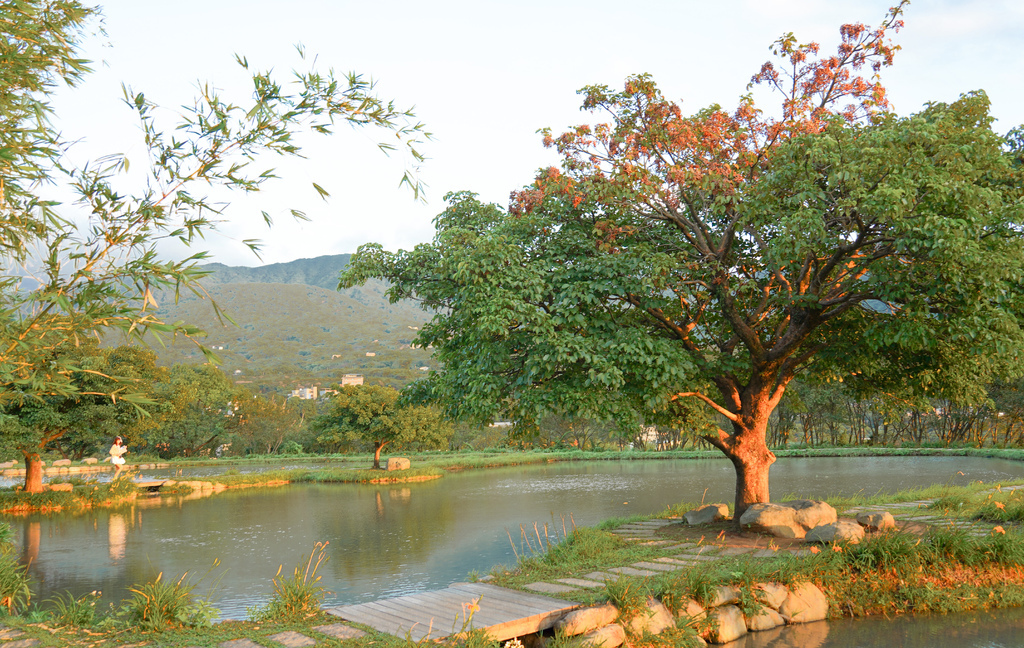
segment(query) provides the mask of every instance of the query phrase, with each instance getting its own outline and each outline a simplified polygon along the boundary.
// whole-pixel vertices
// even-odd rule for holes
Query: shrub
[[[186,626],[191,627],[208,626],[217,617],[217,611],[204,599],[196,599],[193,595],[195,584],[188,579],[188,572],[172,583],[162,580],[162,571],[154,581],[128,588],[134,595],[124,606],[129,621],[143,630],[161,630]]]
[[[54,624],[62,626],[87,627],[94,625],[97,621],[96,604],[100,596],[99,592],[95,591],[76,598],[70,593],[60,594],[46,601],[51,608],[50,617]]]
[[[271,620],[280,621],[300,621],[318,615],[327,591],[319,583],[322,577],[317,573],[320,566],[328,561],[326,550],[328,542],[318,542],[305,560],[296,567],[291,577],[281,576],[282,564],[273,580],[274,592],[272,599],[263,608],[252,608],[248,610],[252,620],[258,622]]]

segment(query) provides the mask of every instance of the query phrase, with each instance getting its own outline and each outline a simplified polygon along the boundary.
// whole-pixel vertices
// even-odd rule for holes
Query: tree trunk
[[[43,468],[39,453],[36,451],[30,451],[22,450],[26,468],[26,475],[23,490],[28,493],[40,493],[44,491],[42,480],[43,472]]]
[[[380,462],[380,458],[381,452],[384,446],[387,445],[387,442],[377,442],[375,445],[375,450],[373,464],[373,469],[381,470]]]
[[[730,449],[726,454],[734,465],[736,476],[736,483],[734,509],[734,519],[737,524],[741,515],[753,504],[770,502],[769,479],[770,466],[775,462],[776,457],[767,447],[765,426],[761,425],[759,431],[756,427],[737,431]]]
[[[736,475],[736,484],[733,519],[738,527],[740,517],[753,504],[770,502],[769,483],[769,470],[776,458],[767,445],[768,423],[774,407],[781,398],[782,391],[777,390],[774,399],[770,395],[769,387],[748,386],[737,400],[740,407],[732,422],[732,435],[719,430],[719,437],[705,436],[706,440],[724,453],[733,464]]]

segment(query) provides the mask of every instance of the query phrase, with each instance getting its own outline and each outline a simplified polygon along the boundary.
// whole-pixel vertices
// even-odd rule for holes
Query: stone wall
[[[680,623],[694,628],[705,642],[723,644],[735,640],[749,632],[762,632],[790,624],[801,624],[825,619],[828,611],[827,599],[820,589],[809,583],[797,583],[789,587],[776,583],[761,583],[753,586],[747,596],[747,613],[739,606],[743,593],[738,587],[722,586],[716,588],[711,604],[706,607],[688,597],[676,603],[677,610],[674,616],[663,603],[652,597],[648,598],[646,607],[628,616],[610,603],[574,610],[555,623],[554,629],[566,635],[579,637],[584,646],[596,648],[615,648],[625,642],[627,634],[641,637],[644,633],[657,634]]]

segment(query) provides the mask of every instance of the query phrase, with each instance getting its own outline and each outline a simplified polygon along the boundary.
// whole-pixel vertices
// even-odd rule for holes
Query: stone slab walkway
[[[798,545],[785,548],[763,548],[744,546],[718,546],[702,543],[658,540],[657,529],[682,522],[681,518],[675,517],[624,524],[610,531],[628,541],[647,546],[662,548],[666,555],[626,566],[595,571],[572,578],[563,578],[553,582],[537,582],[526,585],[530,590],[555,594],[572,595],[573,591],[602,587],[606,581],[615,580],[624,575],[648,577],[693,567],[731,557],[742,556],[757,559],[768,559],[782,554],[807,555],[812,553],[808,547]],[[854,507],[844,511],[842,517],[853,517],[862,512],[888,511],[899,521],[931,526],[944,526],[963,530],[972,535],[983,536],[991,534],[996,525],[976,520],[967,520],[929,508],[936,501],[931,499],[883,505]],[[1024,484],[984,492],[1004,492],[1024,489]]]

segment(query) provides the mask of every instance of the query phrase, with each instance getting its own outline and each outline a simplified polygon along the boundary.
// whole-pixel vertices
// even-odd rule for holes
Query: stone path
[[[682,518],[666,518],[627,523],[611,531],[628,541],[663,549],[667,555],[627,566],[591,572],[576,578],[565,578],[550,582],[537,582],[525,585],[528,590],[550,594],[570,594],[582,590],[603,587],[606,581],[614,580],[624,575],[649,577],[664,573],[693,567],[708,562],[742,555],[747,557],[764,559],[782,555],[807,555],[811,553],[809,547],[770,548],[714,546],[692,542],[659,540],[656,532],[659,528],[680,522]],[[996,525],[980,521],[964,519],[929,508],[936,500],[929,500],[850,508],[843,511],[843,517],[853,517],[862,512],[889,511],[897,520],[935,526],[939,525],[959,529],[978,537],[990,535]],[[1024,485],[999,488],[1003,492],[1024,489]]]

